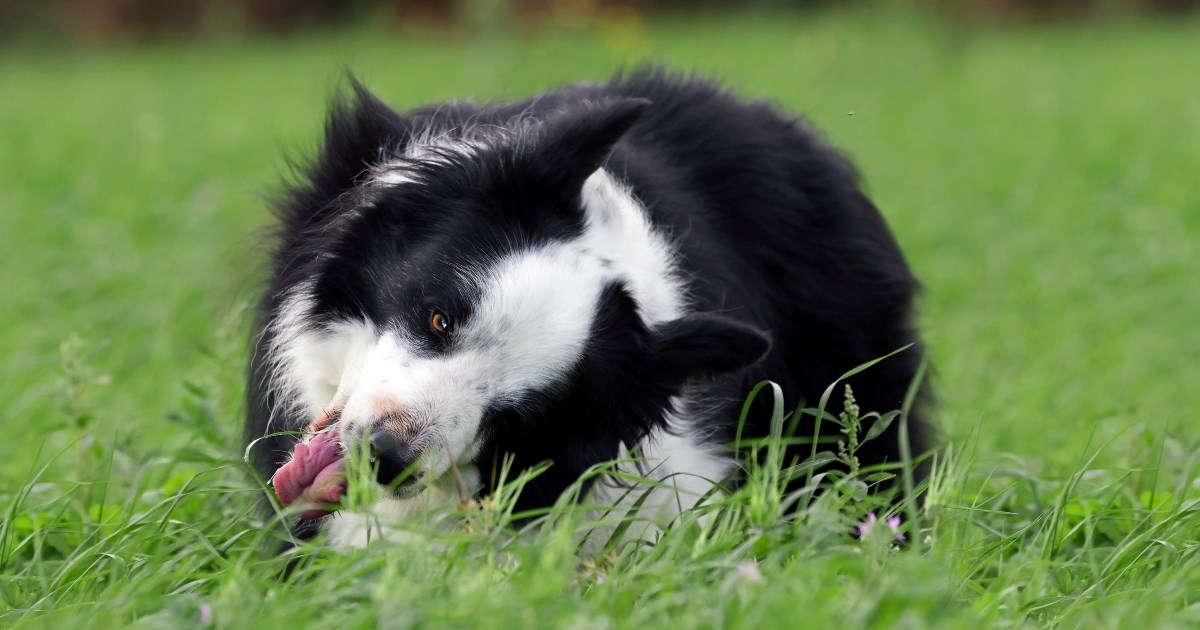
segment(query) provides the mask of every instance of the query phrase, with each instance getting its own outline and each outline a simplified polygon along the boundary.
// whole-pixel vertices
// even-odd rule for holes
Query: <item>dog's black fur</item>
[[[579,187],[600,166],[635,195],[659,233],[671,242],[687,291],[688,315],[665,324],[647,325],[626,282],[612,281],[602,289],[584,356],[556,387],[488,404],[481,425],[484,446],[475,458],[486,494],[498,458],[512,455],[516,471],[550,460],[552,467],[523,490],[519,508],[548,506],[587,468],[613,458],[662,425],[672,396],[683,395],[704,412],[689,429],[711,445],[733,441],[740,407],[751,386],[767,378],[781,385],[789,406],[815,404],[827,387],[847,370],[910,344],[917,345],[849,379],[862,410],[897,410],[917,373],[923,352],[913,325],[913,301],[918,285],[879,212],[862,192],[853,166],[798,119],[766,101],[747,102],[707,81],[645,70],[602,84],[575,85],[510,104],[439,103],[399,114],[356,85],[352,98],[335,103],[319,159],[279,203],[281,227],[269,288],[263,300],[250,380],[248,440],[262,439],[273,416],[275,430],[304,428],[312,413],[286,406],[272,378],[276,319],[287,295],[301,283],[312,282],[315,305],[305,325],[314,329],[340,318],[387,322],[413,332],[421,357],[452,351],[454,342],[430,333],[424,324],[431,302],[453,310],[457,321],[470,321],[482,288],[446,274],[444,261],[465,259],[483,266],[516,250],[576,237],[585,229]],[[492,130],[512,141],[490,141],[468,158],[448,153],[431,165],[415,161],[393,167],[411,171],[413,183],[377,191],[368,182],[372,169],[422,137],[457,137]],[[864,447],[857,454],[864,465],[900,461],[898,422]],[[269,437],[254,446],[256,467],[268,477],[286,460],[296,437]],[[928,448],[921,404],[907,418],[913,453]],[[768,435],[766,405],[757,405],[742,433],[746,439]],[[809,456],[809,445],[789,449],[789,462]],[[797,435],[811,435],[811,418],[804,419]],[[840,389],[829,407],[833,414],[841,409]]]

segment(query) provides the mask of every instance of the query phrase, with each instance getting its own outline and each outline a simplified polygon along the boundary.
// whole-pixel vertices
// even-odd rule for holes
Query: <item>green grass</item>
[[[1200,482],[1196,471],[1200,398],[1200,193],[1200,85],[1189,73],[1200,53],[1200,19],[982,28],[883,11],[796,15],[697,16],[519,38],[503,34],[444,41],[362,29],[294,38],[88,49],[17,47],[0,50],[0,349],[0,425],[0,625],[192,626],[208,606],[217,625],[546,626],[932,627],[937,626],[1193,627],[1200,622]],[[937,420],[952,451],[940,459],[911,545],[895,551],[883,540],[854,541],[843,533],[878,504],[856,498],[849,484],[805,506],[794,520],[779,519],[781,492],[766,478],[723,500],[703,523],[691,514],[652,548],[629,547],[583,562],[574,549],[575,512],[556,511],[553,525],[512,539],[500,503],[464,509],[458,530],[414,532],[414,542],[342,554],[304,547],[302,566],[287,583],[275,580],[285,560],[259,553],[267,532],[252,503],[259,490],[242,472],[237,441],[247,304],[260,280],[260,232],[270,221],[261,199],[288,170],[281,156],[312,151],[326,100],[344,65],[352,68],[387,100],[405,106],[447,97],[504,98],[573,80],[596,79],[646,56],[714,74],[749,95],[773,98],[805,114],[853,157],[926,287],[922,307],[940,401]]]

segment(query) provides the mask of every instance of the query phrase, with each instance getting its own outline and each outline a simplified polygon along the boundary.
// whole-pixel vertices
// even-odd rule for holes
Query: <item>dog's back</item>
[[[735,409],[753,385],[765,379],[779,382],[793,409],[800,401],[815,407],[827,387],[847,371],[912,344],[911,348],[849,379],[861,410],[882,412],[900,409],[924,353],[911,319],[917,282],[877,209],[860,189],[857,172],[842,155],[825,144],[803,121],[765,101],[745,102],[703,78],[682,78],[650,69],[603,84],[576,85],[494,111],[501,120],[522,111],[542,115],[573,101],[622,97],[645,98],[653,104],[615,146],[605,168],[630,186],[658,227],[673,238],[689,278],[688,295],[694,310],[724,312],[772,334],[772,351],[730,390],[713,392],[714,398],[733,397]],[[872,463],[899,462],[899,425],[894,422],[886,433],[861,447],[860,460]],[[928,448],[923,408],[929,393],[924,385],[909,418],[911,453],[920,454]],[[761,437],[769,433],[767,410],[760,406],[743,435]],[[736,415],[726,407],[718,440],[733,441]],[[837,415],[842,409],[842,391],[838,388],[828,410]],[[804,421],[799,436],[811,436],[811,421]],[[808,446],[793,453],[808,457]]]

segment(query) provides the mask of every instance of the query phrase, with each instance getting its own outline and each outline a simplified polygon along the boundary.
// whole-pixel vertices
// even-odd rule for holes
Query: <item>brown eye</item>
[[[431,317],[430,324],[434,331],[440,334],[444,334],[448,332],[449,328],[449,319],[444,313],[435,310]]]

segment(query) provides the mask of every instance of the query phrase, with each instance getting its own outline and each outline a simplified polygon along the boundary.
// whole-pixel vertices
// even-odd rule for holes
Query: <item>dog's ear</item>
[[[561,110],[549,116],[544,125],[543,140],[537,154],[544,164],[554,165],[556,182],[575,191],[582,186],[584,180],[604,164],[614,146],[638,120],[650,104],[649,100],[638,98],[617,98],[594,102],[587,102]]]
[[[304,170],[306,183],[291,189],[281,204],[286,225],[295,228],[305,228],[317,223],[330,212],[332,203],[344,193],[359,184],[371,165],[379,160],[382,154],[401,150],[411,137],[411,123],[409,119],[387,106],[354,77],[348,76],[349,90],[342,90],[334,99],[326,122],[323,143],[317,159]]]
[[[766,332],[726,316],[706,313],[695,313],[670,321],[655,328],[652,333],[652,356],[660,376],[670,381],[681,383],[692,377],[708,377],[735,371],[750,366],[762,359],[771,347],[771,340]]]
[[[319,170],[328,172],[330,186],[348,187],[355,184],[366,168],[379,160],[383,151],[395,151],[406,145],[410,135],[410,123],[406,118],[384,103],[354,77],[348,77],[350,94],[342,94],[335,98],[326,126]]]

